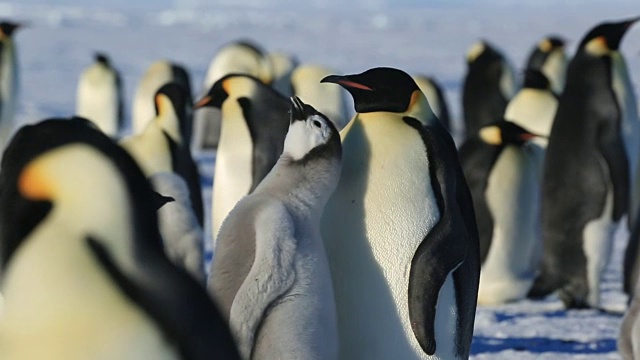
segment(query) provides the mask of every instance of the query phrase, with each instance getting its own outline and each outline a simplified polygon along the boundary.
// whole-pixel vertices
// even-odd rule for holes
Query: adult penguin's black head
[[[1,34],[8,37],[12,36],[13,32],[17,29],[24,26],[22,24],[8,21],[2,21],[4,22],[0,22],[0,30]]]
[[[531,69],[526,69],[524,75],[523,88],[537,89],[542,90],[547,90],[551,89],[551,84],[547,77],[541,72],[537,70]]]
[[[178,120],[180,133],[180,139],[173,139],[176,141],[181,141],[184,139],[190,139],[191,135],[191,127],[190,120],[187,115],[187,109],[191,106],[188,93],[182,86],[175,82],[171,82],[164,85],[156,92],[154,101],[157,116],[160,117],[168,115],[172,112],[174,113]]]
[[[640,17],[637,17],[625,20],[618,22],[610,22],[602,23],[591,29],[583,39],[579,48],[582,50],[586,50],[597,55],[601,52],[618,50],[622,39],[624,35],[633,24],[640,19]]]
[[[383,67],[370,69],[360,74],[350,75],[331,75],[326,77],[321,80],[322,83],[335,83],[346,89],[352,96],[354,101],[355,109],[358,113],[376,112],[381,111],[401,113],[407,111],[411,106],[414,100],[414,92],[420,91],[417,85],[410,75],[399,69]]]
[[[106,66],[110,66],[110,61],[108,56],[104,53],[101,52],[97,52],[94,54],[94,58],[97,63],[100,63]]]

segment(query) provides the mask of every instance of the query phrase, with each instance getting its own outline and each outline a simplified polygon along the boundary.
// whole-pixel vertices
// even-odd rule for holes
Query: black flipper
[[[173,171],[184,179],[189,189],[191,204],[199,224],[203,227],[204,225],[204,206],[202,198],[202,191],[199,170],[191,154],[191,151],[189,147],[186,143],[181,144],[177,144],[167,133],[163,131],[166,141],[168,142],[172,159],[172,165]]]
[[[599,128],[598,135],[598,147],[608,166],[608,172],[613,188],[614,193],[613,216],[613,220],[618,221],[628,211],[630,191],[628,158],[627,157],[624,143],[617,122],[602,122]]]
[[[468,358],[473,330],[480,270],[478,236],[471,197],[459,164],[454,143],[445,128],[438,121],[423,127],[419,121],[410,117],[405,117],[404,121],[420,133],[424,142],[429,163],[431,183],[440,211],[440,219],[419,246],[412,260],[409,281],[409,313],[414,334],[424,351],[431,356],[436,352],[435,333],[435,322],[436,308],[439,292],[448,275],[453,271],[458,312],[458,331],[456,335],[457,354]]]
[[[466,181],[472,196],[480,244],[480,256],[481,264],[486,258],[490,249],[493,233],[493,219],[486,198],[486,191],[491,170],[502,150],[502,147],[491,145],[484,142],[477,136],[470,136],[459,149],[459,157]]]
[[[129,274],[125,270],[120,268],[105,246],[97,239],[89,237],[86,241],[92,253],[122,292],[152,318],[156,321],[168,338],[176,341],[182,358],[192,360],[229,359],[240,359],[234,342],[226,324],[204,290],[185,272],[172,265],[163,253],[148,249],[145,254],[137,254],[137,268]]]

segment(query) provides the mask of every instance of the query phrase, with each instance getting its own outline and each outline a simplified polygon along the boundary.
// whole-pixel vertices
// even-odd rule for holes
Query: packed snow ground
[[[229,41],[241,38],[253,39],[269,51],[282,51],[295,54],[300,61],[325,64],[334,67],[337,73],[355,73],[377,66],[394,66],[410,72],[435,75],[444,87],[455,119],[460,115],[460,89],[465,70],[464,53],[473,42],[481,38],[489,40],[504,51],[519,71],[533,45],[546,34],[558,34],[569,40],[569,55],[573,52],[583,34],[594,24],[607,19],[619,19],[639,15],[640,9],[633,1],[573,1],[560,4],[550,1],[539,2],[535,5],[521,5],[514,1],[496,1],[485,3],[461,0],[450,3],[439,1],[419,6],[405,0],[403,9],[391,9],[386,1],[375,2],[383,7],[363,9],[355,5],[340,9],[320,4],[306,5],[281,0],[278,7],[251,6],[206,6],[195,0],[164,8],[169,1],[158,2],[134,0],[128,8],[123,0],[110,8],[88,7],[81,1],[64,1],[65,6],[39,5],[33,0],[16,2],[0,2],[0,14],[4,17],[27,22],[29,27],[17,33],[21,78],[21,92],[18,122],[24,124],[55,116],[70,116],[74,111],[76,82],[82,68],[91,63],[93,51],[106,51],[122,73],[127,101],[127,114],[138,79],[151,62],[164,58],[183,64],[191,71],[195,94],[201,93],[200,85],[209,62],[218,47]],[[472,359],[617,359],[616,340],[626,299],[621,290],[621,261],[627,234],[623,229],[616,237],[615,255],[605,276],[603,304],[606,311],[564,311],[556,297],[542,302],[523,301],[503,306],[478,308]],[[628,33],[622,45],[635,85],[640,79],[640,23]],[[214,154],[201,154],[199,158],[207,205],[210,204]]]

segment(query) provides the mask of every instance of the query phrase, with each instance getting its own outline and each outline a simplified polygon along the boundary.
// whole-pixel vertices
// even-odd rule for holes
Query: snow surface
[[[283,51],[295,54],[300,61],[325,64],[345,73],[355,73],[377,66],[394,66],[410,72],[435,75],[445,88],[454,119],[460,116],[460,89],[465,70],[464,53],[471,44],[481,38],[487,39],[502,49],[520,72],[531,47],[546,34],[559,34],[570,41],[569,50],[572,54],[582,35],[593,25],[603,20],[626,18],[640,14],[637,1],[539,1],[526,5],[514,0],[483,2],[467,0],[422,2],[405,0],[399,9],[392,0],[359,1],[340,7],[341,0],[303,2],[280,0],[274,6],[264,0],[224,1],[168,1],[120,0],[111,2],[74,0],[65,0],[56,5],[44,4],[36,0],[16,0],[12,2],[0,2],[0,12],[4,17],[27,22],[29,27],[16,34],[21,68],[21,94],[18,118],[20,124],[35,122],[50,117],[71,115],[75,107],[75,90],[77,79],[83,67],[91,63],[94,50],[106,51],[122,73],[128,112],[137,81],[149,64],[160,58],[168,58],[190,68],[195,94],[201,93],[200,85],[211,57],[222,44],[240,38],[252,38],[269,51]],[[621,290],[621,262],[627,234],[623,229],[616,237],[614,258],[605,276],[603,295],[605,311],[564,311],[557,297],[541,302],[524,301],[502,306],[478,308],[472,359],[617,359],[616,340],[626,299]],[[640,79],[640,25],[636,25],[627,35],[622,46],[635,85]],[[210,204],[214,154],[201,154],[199,158],[206,204]]]

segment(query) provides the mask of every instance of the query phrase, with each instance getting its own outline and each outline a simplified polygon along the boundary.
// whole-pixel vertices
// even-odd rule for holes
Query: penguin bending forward
[[[474,323],[480,267],[478,236],[472,200],[459,163],[456,148],[448,132],[433,115],[425,97],[411,77],[401,70],[390,68],[374,68],[357,75],[329,76],[322,81],[341,85],[352,95],[357,113],[341,132],[343,151],[343,171],[336,190],[328,203],[322,219],[322,230],[333,277],[339,326],[341,359],[466,359],[469,355]]]
[[[67,120],[50,120],[28,128],[22,135],[37,134],[42,123],[59,136],[47,142],[48,148],[27,162],[19,174],[16,185],[20,197],[28,203],[50,203],[50,209],[9,258],[1,286],[5,299],[3,312],[0,316],[0,358],[8,360],[35,359],[212,359],[239,359],[231,335],[205,290],[183,271],[171,264],[164,254],[159,234],[154,201],[155,194],[132,158],[114,142],[96,128],[85,126],[68,127]]]
[[[320,218],[327,200],[334,190],[340,176],[341,162],[341,147],[339,134],[332,122],[322,114],[294,97],[292,101],[291,119],[282,154],[273,168],[252,193],[243,198],[228,215],[219,231],[209,282],[209,291],[220,307],[224,317],[228,320],[244,359],[311,359],[324,360],[337,359],[338,351],[335,305],[329,268],[319,228]]]
[[[463,170],[472,195],[479,233],[482,268],[478,298],[478,303],[484,305],[493,305],[521,299],[526,296],[534,279],[539,263],[542,250],[539,221],[539,183],[543,153],[540,147],[530,142],[536,136],[513,122],[503,121],[481,128],[476,136],[468,138],[460,148],[459,155]]]
[[[549,140],[544,166],[542,195],[543,259],[540,273],[529,295],[534,298],[544,296],[556,290],[568,308],[598,307],[600,303],[600,277],[608,262],[611,253],[613,236],[623,215],[627,213],[629,200],[630,167],[628,161],[632,148],[628,146],[625,128],[638,126],[628,123],[616,82],[621,70],[617,65],[618,48],[623,35],[636,19],[612,23],[602,23],[592,29],[583,39],[576,54],[569,64],[565,89],[561,96]]]

